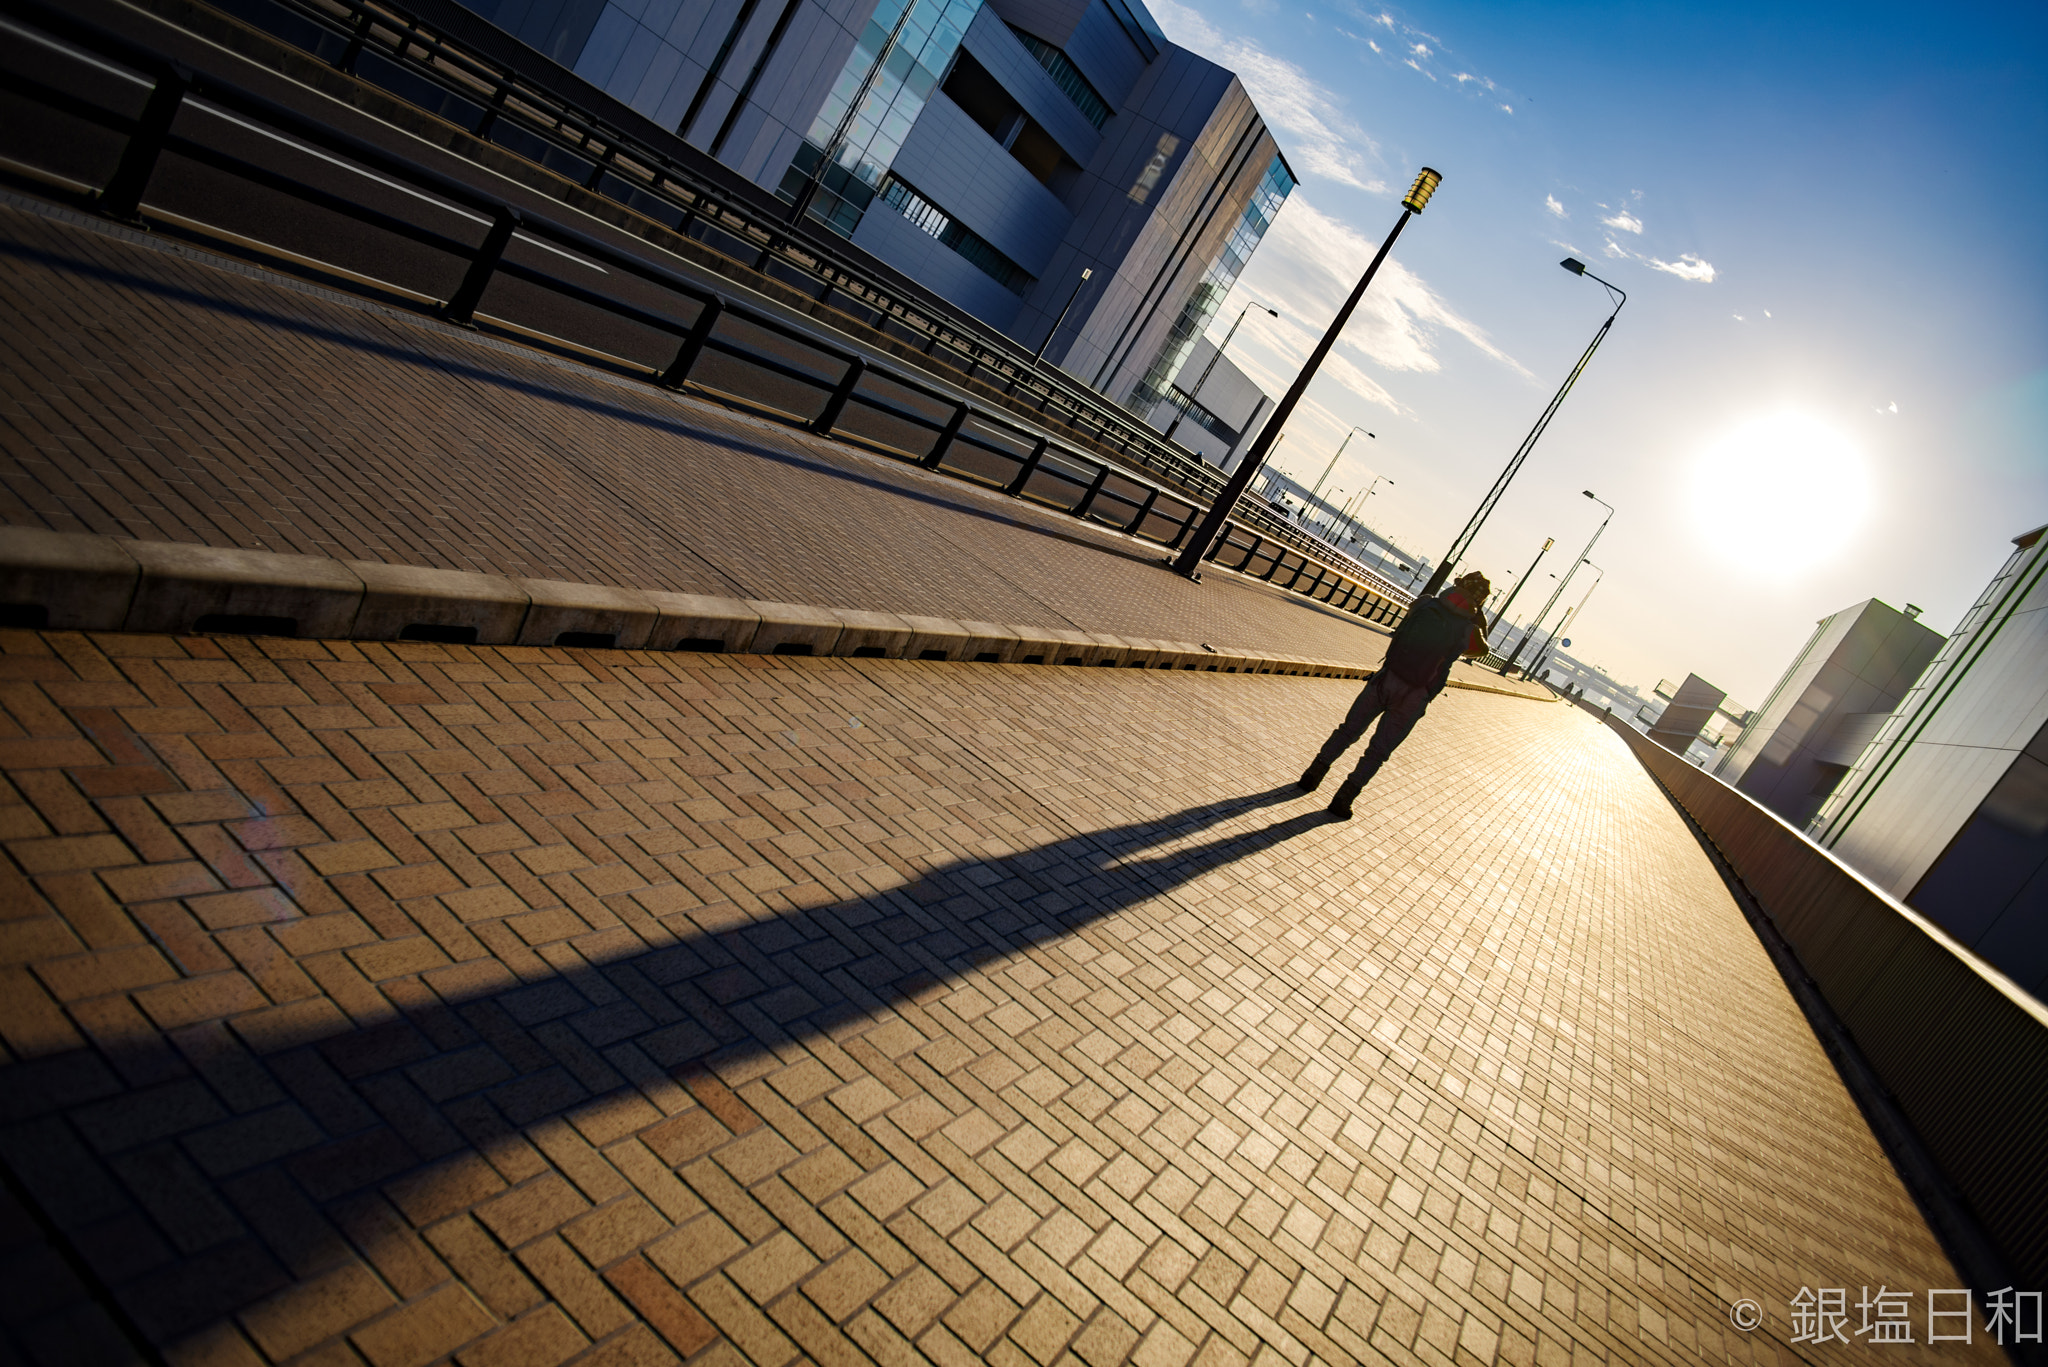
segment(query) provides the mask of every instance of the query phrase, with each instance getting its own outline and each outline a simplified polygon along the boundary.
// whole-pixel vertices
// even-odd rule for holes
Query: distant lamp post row
[[[1604,570],[1595,564],[1596,578],[1578,604],[1571,608],[1554,631],[1537,659],[1527,672],[1529,676],[1540,678],[1542,669],[1551,657],[1555,647],[1561,643],[1568,646],[1569,642],[1564,640],[1564,634],[1572,622],[1579,616],[1604,577]]]
[[[1186,417],[1196,398],[1249,312],[1254,306],[1277,320],[1280,316],[1276,310],[1254,300],[1245,305],[1219,345],[1212,354],[1192,389],[1182,391],[1184,397],[1178,402],[1178,410],[1172,422],[1163,434],[1163,439],[1170,440]]]
[[[1504,677],[1512,669],[1543,619],[1547,617],[1571,581],[1580,565],[1587,563],[1591,551],[1596,545],[1615,512],[1614,508],[1588,489],[1582,495],[1608,509],[1607,515],[1596,530],[1581,555],[1561,580],[1548,601],[1532,621],[1530,629],[1517,644],[1515,650],[1498,672]]]
[[[1324,484],[1333,472],[1352,438],[1364,429],[1354,426],[1347,434],[1309,494],[1309,501],[1313,503]],[[1376,434],[1369,432],[1364,433],[1370,438],[1376,439]]]
[[[1380,482],[1392,485],[1396,482],[1382,475],[1375,477],[1370,488],[1354,503],[1355,513],[1351,509],[1347,509],[1344,520],[1333,539],[1348,533],[1353,526],[1364,528],[1365,506]]]
[[[1543,557],[1554,545],[1554,538],[1546,538],[1538,554],[1517,582],[1515,586],[1494,617],[1491,626],[1496,630],[1502,621],[1507,620],[1508,612],[1520,591],[1529,581]]]
[[[1600,326],[1592,340],[1460,534],[1421,592],[1424,597],[1439,591],[1470,546],[1489,516],[1610,330],[1626,300],[1626,292],[1590,272],[1583,263],[1573,258],[1567,258],[1559,264],[1573,274],[1593,279],[1619,298],[1610,314]]]
[[[1299,403],[1411,216],[1421,213],[1443,179],[1441,173],[1424,166],[1402,202],[1402,212],[1345,303],[1340,308],[1259,437],[1171,565],[1177,573],[1198,581],[1200,564],[1268,456]]]

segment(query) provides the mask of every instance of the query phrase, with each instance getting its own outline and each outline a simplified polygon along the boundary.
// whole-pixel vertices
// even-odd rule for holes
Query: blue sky
[[[1571,634],[1580,653],[1644,688],[1694,670],[1756,706],[1822,616],[1866,598],[1921,605],[1936,630],[1949,631],[2022,533],[2048,517],[2048,5],[1762,6],[1291,3],[1287,0],[1153,0],[1169,37],[1240,72],[1302,181],[1212,331],[1219,336],[1248,295],[1281,309],[1283,321],[1248,322],[1230,352],[1277,397],[1388,226],[1417,167],[1434,165],[1446,178],[1430,209],[1412,223],[1279,449],[1282,467],[1315,475],[1354,422],[1377,435],[1355,440],[1331,484],[1350,491],[1383,474],[1368,521],[1425,554],[1441,554],[1606,314],[1606,295],[1556,266],[1569,251],[1630,295],[1613,333],[1497,512],[1469,561],[1501,583],[1550,535],[1560,542],[1538,577],[1566,565],[1602,515],[1579,491],[1589,487],[1620,509],[1593,560],[1608,572]]]

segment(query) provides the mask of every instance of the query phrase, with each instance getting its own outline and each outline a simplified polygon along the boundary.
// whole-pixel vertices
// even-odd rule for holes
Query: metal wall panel
[[[962,44],[1042,128],[1059,144],[1077,166],[1086,166],[1099,148],[1103,137],[1052,79],[1049,73],[1015,36],[995,10],[985,5],[968,29]]]
[[[853,242],[996,328],[1008,327],[1021,305],[1022,299],[959,254],[915,226],[880,199],[864,215],[852,238]]]
[[[1073,219],[1069,209],[942,92],[935,92],[914,124],[892,163],[892,172],[949,215],[963,223],[1035,277],[1040,276]],[[877,201],[868,214],[891,212],[886,204]]]

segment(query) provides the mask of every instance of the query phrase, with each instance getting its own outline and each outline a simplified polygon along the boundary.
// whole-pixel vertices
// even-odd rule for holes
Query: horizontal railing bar
[[[1149,483],[1112,463],[1043,445],[1043,438],[1009,418],[962,402],[921,381],[884,368],[780,320],[725,299],[675,272],[545,216],[517,213],[518,237],[570,249],[613,270],[783,339],[840,366],[861,366],[885,383],[956,410],[944,424],[853,388],[847,399],[901,422],[941,432],[941,445],[921,461],[943,465],[953,441],[1018,464],[1025,486],[1040,475],[1090,491],[1069,513],[1081,510],[1084,520],[1118,526],[1159,517],[1184,535],[1200,505]],[[496,223],[513,210],[469,185],[323,124],[207,72],[183,73],[191,98],[250,118],[445,199],[444,210]],[[1325,547],[1253,504],[1238,515],[1209,558],[1216,559],[1226,547],[1244,551],[1238,569],[1249,574],[1258,560],[1270,558],[1269,580],[1292,558],[1292,583],[1315,566],[1310,590],[1320,602],[1362,593],[1368,606],[1401,607],[1391,588],[1361,566],[1341,567]],[[498,272],[685,342],[686,356],[709,349],[811,387],[835,392],[841,383],[713,335],[689,341],[695,325],[588,288],[535,266],[492,256],[480,266],[483,281]],[[441,233],[375,210],[183,136],[165,138],[164,149],[459,258],[474,259],[477,249]],[[158,55],[88,24],[50,15],[26,0],[5,0],[5,8],[33,8],[53,32],[159,79],[179,79],[180,70]],[[136,128],[136,121],[112,113],[95,117],[90,105],[34,81],[17,85],[54,106],[108,126]],[[1034,445],[1028,457],[965,429],[969,419],[978,427]],[[1190,508],[1177,518],[1157,507],[1162,495]],[[643,377],[660,368],[612,358]],[[1104,498],[1127,512],[1097,514]],[[1018,488],[1017,494],[1056,508],[1056,503]],[[1239,523],[1253,541],[1238,543]],[[942,333],[959,340],[957,328]]]

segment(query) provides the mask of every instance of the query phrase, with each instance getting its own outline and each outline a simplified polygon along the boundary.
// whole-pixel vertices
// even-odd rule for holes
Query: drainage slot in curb
[[[565,631],[557,635],[554,643],[557,647],[591,649],[610,649],[616,646],[617,633],[578,631]]]
[[[1069,657],[1061,661],[1062,666],[1079,666],[1083,664],[1082,658],[1078,656],[1073,657]]]
[[[224,634],[256,636],[297,637],[298,631],[296,619],[288,617],[222,613],[201,615],[194,626],[194,631],[201,634]]]
[[[0,628],[39,630],[47,629],[49,622],[49,612],[46,606],[39,604],[10,604],[0,604]]]
[[[725,646],[722,638],[685,638],[677,643],[673,648],[678,651],[701,653],[724,653]]]
[[[805,642],[786,642],[776,645],[773,649],[773,654],[783,656],[810,656],[813,651],[812,644]]]
[[[1024,655],[1021,662],[1030,665],[1041,665],[1045,663],[1045,656],[1041,654]]]
[[[937,649],[929,649],[920,652],[918,659],[930,661],[944,661],[948,659],[948,651]],[[985,654],[977,658],[991,660],[996,658],[993,654]]]
[[[984,663],[995,663],[1000,661],[1000,652],[979,652],[974,656],[975,662]]]
[[[869,645],[857,647],[850,653],[853,658],[886,658],[886,647]]]
[[[470,626],[420,623],[413,623],[405,627],[399,635],[401,640],[460,645],[475,645],[478,640],[478,628]]]

